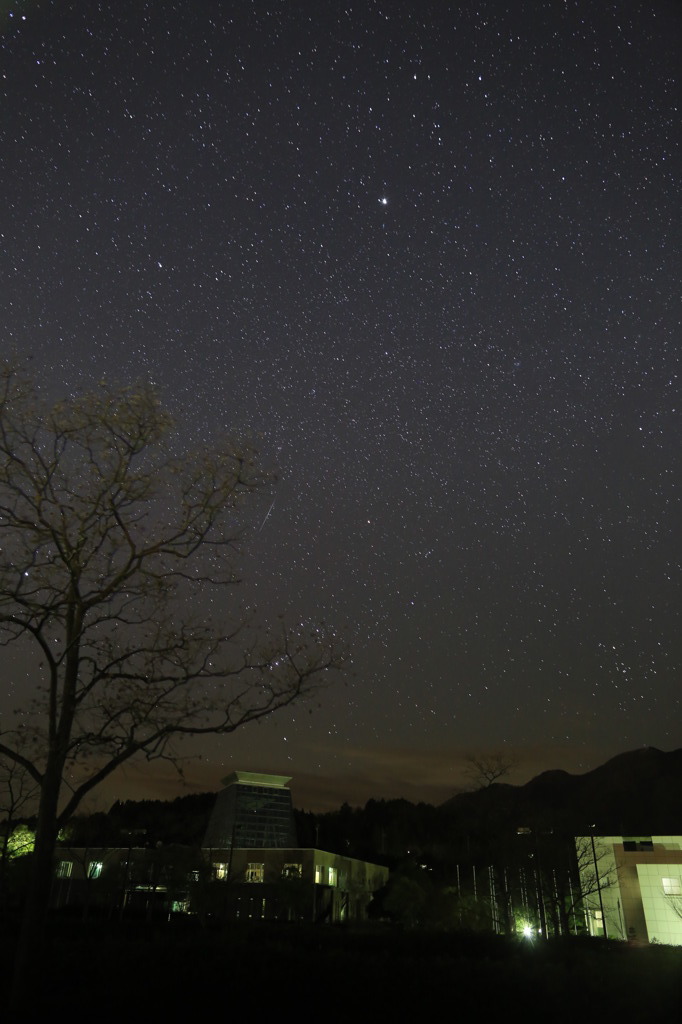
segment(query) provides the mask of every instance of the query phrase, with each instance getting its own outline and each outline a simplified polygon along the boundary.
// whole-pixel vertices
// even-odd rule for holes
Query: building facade
[[[389,872],[387,867],[312,848],[250,848],[242,849],[204,851],[210,858],[211,876],[214,881],[212,896],[217,914],[233,919],[295,920],[316,923],[339,923],[365,920],[373,894],[387,883]]]
[[[644,943],[682,945],[682,836],[591,836],[577,838],[576,843],[578,851],[588,852],[580,861],[581,882],[585,896],[587,925],[591,935]]]
[[[205,848],[218,848],[222,849],[260,847],[277,848],[296,847],[297,841],[291,793],[288,787],[290,777],[236,771],[222,780],[225,788],[218,793],[203,844]]]
[[[201,849],[179,846],[75,849],[62,847],[57,851],[52,894],[52,907],[78,906],[113,914],[186,912],[230,920],[259,919],[316,922],[347,922],[365,919],[373,893],[388,882],[388,869],[382,866],[316,849],[298,847],[288,777],[235,771],[223,781],[225,788],[218,794]]]
[[[386,867],[315,849],[295,848],[266,848],[199,850],[181,847],[153,848],[80,849],[64,847],[57,850],[51,902],[53,908],[79,907],[89,911],[117,915],[184,913],[206,915],[223,920],[273,920],[318,923],[341,923],[365,920],[373,894],[389,881]]]

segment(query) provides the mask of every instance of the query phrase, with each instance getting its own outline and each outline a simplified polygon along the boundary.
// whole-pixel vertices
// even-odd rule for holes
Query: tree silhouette
[[[499,753],[483,753],[479,754],[469,753],[464,759],[466,767],[464,773],[469,780],[474,791],[486,788],[501,779],[506,777],[518,767],[518,762],[516,758]]]
[[[35,781],[21,765],[11,759],[0,757],[0,906],[5,902],[7,875],[10,859],[20,853],[33,851],[33,833],[20,822],[33,810],[37,787]]]
[[[32,881],[20,947],[24,961],[41,925],[48,899],[57,828],[73,814],[85,795],[119,766],[133,757],[179,759],[178,741],[189,735],[229,733],[304,698],[341,659],[327,634],[317,628],[292,634],[281,626],[269,635],[255,629],[253,618],[239,613],[229,622],[226,611],[213,620],[206,610],[219,594],[239,583],[233,564],[243,522],[243,502],[267,483],[250,449],[230,442],[198,455],[172,452],[178,441],[153,389],[100,387],[96,392],[48,406],[17,372],[6,368],[0,375],[0,644],[14,646],[35,685],[15,725],[0,727],[0,754],[24,769],[40,789]]]

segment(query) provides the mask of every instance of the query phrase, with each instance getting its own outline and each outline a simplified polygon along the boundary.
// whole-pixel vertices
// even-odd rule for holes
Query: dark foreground
[[[682,948],[659,947],[637,948],[592,939],[534,944],[481,935],[405,932],[378,929],[359,931],[319,927],[256,925],[202,930],[196,921],[187,919],[167,924],[51,921],[47,953],[35,965],[35,982],[18,1001],[28,1012],[61,1010],[79,1015],[85,1010],[101,1021],[164,1015],[173,1019],[216,1011],[259,1019],[265,1013],[333,1021],[376,1021],[390,1015],[399,1020],[460,1020],[521,1019],[563,1022],[626,1020],[630,1023],[679,1020],[682,1013]],[[6,920],[2,928],[2,992],[8,992],[14,927]]]

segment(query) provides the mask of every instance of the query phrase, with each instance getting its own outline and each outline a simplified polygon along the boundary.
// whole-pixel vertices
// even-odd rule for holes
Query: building
[[[210,853],[211,878],[215,881],[210,893],[214,911],[222,917],[237,919],[298,920],[314,923],[338,923],[365,920],[373,894],[387,883],[389,871],[387,867],[316,849],[315,848],[259,848],[204,851]]]
[[[317,922],[340,922],[364,920],[374,892],[388,882],[388,868],[346,856],[298,846],[288,777],[234,771],[224,780],[225,788],[218,794],[201,850],[178,846],[75,849],[58,848],[52,894],[52,907],[78,906],[111,914],[180,912],[210,915],[223,919],[258,919]]]
[[[51,908],[79,907],[86,912],[104,913],[108,916],[132,914],[152,914],[157,911],[170,912],[187,912],[190,908],[190,896],[194,882],[200,878],[201,862],[195,850],[185,847],[139,847],[130,846],[113,848],[86,848],[60,847],[56,849],[55,870],[51,893]]]
[[[672,945],[682,945],[682,836],[589,836],[576,838],[576,842],[588,929],[591,935],[645,943],[655,942]]]
[[[315,849],[298,848],[288,777],[236,771],[223,780],[225,787],[218,795],[203,844],[203,850],[215,884],[211,894],[215,911],[230,918],[303,920],[339,922],[364,919],[373,892],[387,883],[389,869],[352,858]]]
[[[389,881],[386,867],[319,850],[300,848],[269,848],[198,850],[176,846],[164,848],[58,848],[51,898],[52,908],[78,907],[94,912],[118,915],[168,913],[197,913],[227,920],[269,920],[338,923],[364,920],[374,892]]]
[[[222,780],[225,788],[219,792],[209,821],[203,845],[205,849],[217,848],[224,849],[261,847],[276,848],[295,847],[297,842],[291,794],[287,784],[292,780],[288,777],[237,771]]]

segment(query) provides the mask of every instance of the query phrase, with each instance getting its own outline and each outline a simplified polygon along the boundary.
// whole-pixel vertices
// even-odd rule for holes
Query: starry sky
[[[291,774],[296,804],[314,809],[390,795],[439,802],[462,785],[462,757],[469,751],[500,750],[520,761],[512,781],[524,781],[546,767],[585,772],[618,752],[645,744],[671,750],[682,745],[680,705],[680,241],[682,7],[671,0],[314,0],[27,0],[0,0],[0,356],[19,356],[43,390],[58,397],[89,389],[99,381],[155,383],[188,445],[210,445],[227,429],[256,436],[264,462],[279,469],[270,515],[256,508],[244,562],[243,600],[294,622],[327,621],[348,638],[354,666],[312,705],[197,749],[186,773],[189,788],[208,790],[233,768]],[[170,796],[183,791],[170,771],[130,766],[98,797]]]

